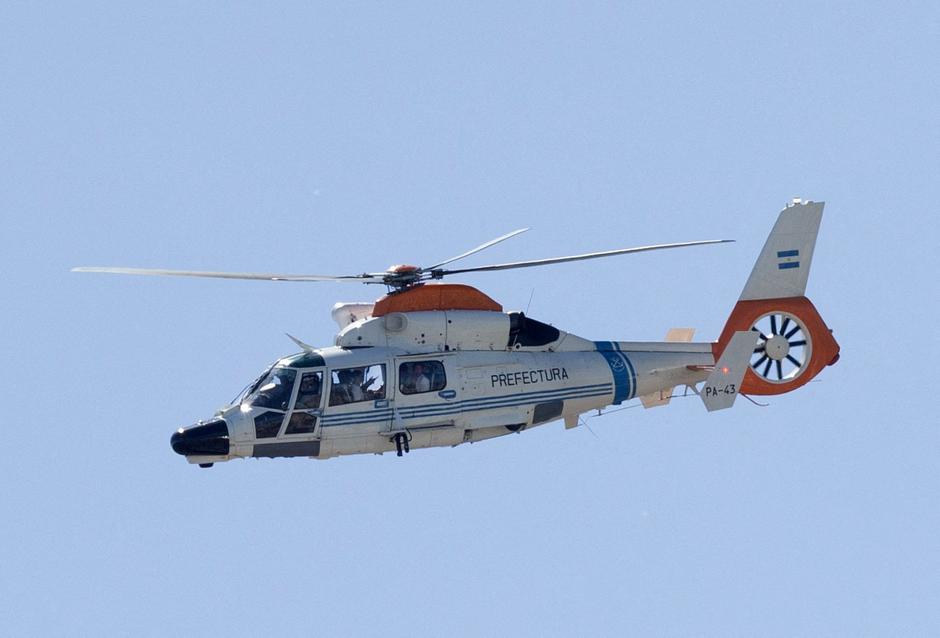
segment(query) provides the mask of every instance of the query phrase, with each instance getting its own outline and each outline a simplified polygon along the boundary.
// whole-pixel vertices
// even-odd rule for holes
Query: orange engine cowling
[[[761,335],[741,386],[741,392],[745,394],[762,395],[780,394],[797,389],[815,377],[822,369],[838,361],[840,348],[829,329],[810,300],[804,296],[771,299],[743,300],[736,304],[717,342],[713,346],[713,353],[717,361],[735,332],[750,329],[758,331]]]

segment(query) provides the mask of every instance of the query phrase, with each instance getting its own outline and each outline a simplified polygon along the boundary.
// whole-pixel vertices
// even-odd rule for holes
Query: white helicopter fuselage
[[[306,457],[324,459],[343,455],[394,452],[400,456],[414,448],[451,446],[493,438],[562,419],[567,427],[577,427],[580,414],[637,398],[648,408],[666,405],[676,386],[687,386],[701,398],[708,412],[730,408],[738,395],[777,395],[798,389],[839,359],[840,347],[805,291],[824,204],[795,200],[781,212],[716,342],[692,343],[692,328],[671,328],[662,342],[591,341],[504,309],[480,291],[466,285],[432,283],[446,275],[536,266],[666,248],[721,242],[714,240],[654,246],[445,271],[441,267],[522,232],[515,231],[431,268],[397,265],[384,272],[340,277],[113,268],[83,268],[97,272],[298,281],[338,280],[385,284],[395,290],[375,303],[337,304],[332,313],[340,328],[332,347],[315,349],[292,337],[304,352],[281,359],[212,419],[175,431],[170,442],[174,451],[203,466],[236,458]]]
[[[652,342],[648,343],[592,342],[514,313],[474,310],[394,312],[352,321],[336,336],[336,346],[305,351],[277,362],[272,370],[290,371],[290,388],[283,389],[281,402],[275,406],[250,392],[216,414],[227,423],[230,447],[227,455],[189,455],[190,462],[204,464],[237,458],[299,456],[323,459],[343,455],[385,452],[473,443],[562,419],[569,428],[578,425],[578,415],[642,396],[653,396],[683,384],[702,382],[715,362],[711,343]],[[418,389],[409,385],[409,373],[419,363],[434,379]],[[354,399],[343,386],[356,371],[362,376]],[[319,387],[317,399],[303,398],[305,379]],[[373,379],[368,388],[362,388],[367,376]]]

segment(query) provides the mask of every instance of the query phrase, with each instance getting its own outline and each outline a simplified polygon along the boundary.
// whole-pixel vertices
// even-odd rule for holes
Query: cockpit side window
[[[385,364],[378,364],[370,366],[333,370],[329,405],[334,406],[363,401],[385,399]]]
[[[286,410],[290,401],[296,373],[295,369],[285,368],[274,368],[261,383],[256,390],[249,395],[246,402],[252,406],[279,410]]]
[[[307,372],[302,375],[299,389],[294,408],[295,410],[314,409],[319,408],[321,398],[323,373],[318,371],[316,372]]]

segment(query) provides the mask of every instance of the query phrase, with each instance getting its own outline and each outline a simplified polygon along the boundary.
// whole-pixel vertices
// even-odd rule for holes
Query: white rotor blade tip
[[[429,267],[423,268],[424,271],[436,270],[442,266],[467,257],[499,243],[522,233],[527,232],[530,228],[522,228],[510,232],[482,244],[472,249],[461,254],[438,263]]]

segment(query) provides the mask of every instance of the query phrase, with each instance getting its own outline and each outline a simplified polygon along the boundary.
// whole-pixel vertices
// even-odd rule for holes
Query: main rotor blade
[[[306,282],[329,281],[357,281],[366,282],[378,279],[373,275],[367,274],[344,276],[300,275],[265,273],[245,273],[177,270],[115,267],[77,267],[72,269],[72,272],[84,272],[141,275],[173,276],[249,280],[290,281]]]
[[[435,278],[461,273],[487,271],[493,271],[537,266],[541,266],[573,261],[592,259],[623,254],[684,247],[733,242],[734,240],[723,239],[721,240],[703,240],[688,242],[665,244],[628,248],[597,252],[578,255],[491,265],[461,269],[436,271],[432,273]]]
[[[448,259],[432,266],[421,269],[427,271],[437,269],[444,265],[467,257],[483,250],[522,233],[527,232],[530,228],[521,228],[489,241],[479,246],[457,256]]]

